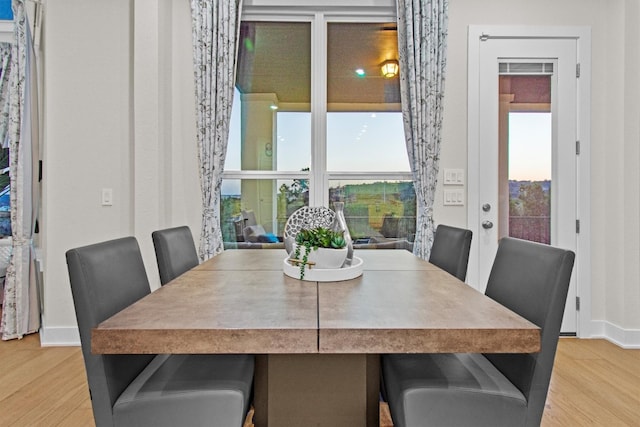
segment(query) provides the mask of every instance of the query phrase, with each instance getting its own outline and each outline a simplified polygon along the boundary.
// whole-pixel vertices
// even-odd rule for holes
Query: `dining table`
[[[165,354],[169,353],[210,354],[256,354],[253,422],[256,427],[307,426],[353,427],[379,426],[380,355],[391,353],[477,352],[486,353],[529,353],[540,351],[540,328],[434,265],[405,250],[383,249],[354,250],[354,256],[362,260],[362,275],[348,280],[330,281],[308,281],[283,274],[283,263],[288,255],[283,249],[240,249],[225,251],[195,267],[106,320],[92,330],[91,349],[95,354]]]

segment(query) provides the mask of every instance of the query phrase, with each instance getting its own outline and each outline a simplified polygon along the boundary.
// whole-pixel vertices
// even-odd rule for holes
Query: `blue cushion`
[[[13,20],[13,13],[12,9],[11,0],[0,0],[0,20]]]
[[[279,242],[279,241],[278,237],[271,233],[266,233],[258,236],[258,242],[265,243],[275,243]]]

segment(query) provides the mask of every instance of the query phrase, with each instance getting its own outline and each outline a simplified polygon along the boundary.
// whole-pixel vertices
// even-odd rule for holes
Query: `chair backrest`
[[[119,395],[144,368],[154,356],[150,355],[103,355],[91,353],[91,330],[103,321],[150,293],[150,287],[137,241],[132,237],[119,239],[78,248],[67,251],[66,256],[81,343],[96,426],[113,425],[112,407]]]
[[[575,256],[574,252],[541,244],[513,238],[503,238],[500,242],[486,290],[486,295],[535,324],[541,328],[541,349],[540,353],[522,354],[484,354],[525,396],[528,403],[526,426],[539,426],[541,421],[548,389]]]
[[[199,260],[195,245],[190,229],[186,226],[176,227],[152,232],[152,238],[155,249],[161,284],[165,284],[192,268],[199,264]]]
[[[430,255],[429,262],[441,268],[464,282],[466,277],[472,234],[470,230],[439,224],[436,230]]]

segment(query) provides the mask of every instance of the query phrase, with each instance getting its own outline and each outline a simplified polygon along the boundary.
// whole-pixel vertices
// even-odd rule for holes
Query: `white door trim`
[[[480,37],[501,38],[534,38],[571,38],[577,41],[578,62],[580,66],[580,76],[577,82],[577,125],[576,134],[580,144],[580,153],[577,159],[577,205],[576,209],[580,225],[580,232],[577,236],[576,245],[578,254],[574,271],[577,276],[577,295],[580,299],[580,309],[577,313],[577,337],[591,337],[591,290],[590,231],[591,227],[590,214],[590,125],[591,39],[591,29],[586,27],[491,26],[471,25],[468,30],[468,196],[467,224],[476,236],[479,235],[478,225],[480,208],[479,193],[479,154],[480,68]],[[469,260],[468,277],[470,283],[478,283],[478,239],[472,239],[471,252]]]

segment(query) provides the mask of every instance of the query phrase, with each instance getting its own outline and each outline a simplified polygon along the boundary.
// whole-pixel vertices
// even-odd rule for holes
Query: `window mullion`
[[[311,125],[312,135],[310,197],[309,206],[328,206],[328,180],[326,176],[326,111],[327,107],[326,100],[326,79],[327,57],[326,53],[327,45],[326,25],[323,12],[317,12],[312,23],[311,52]]]

